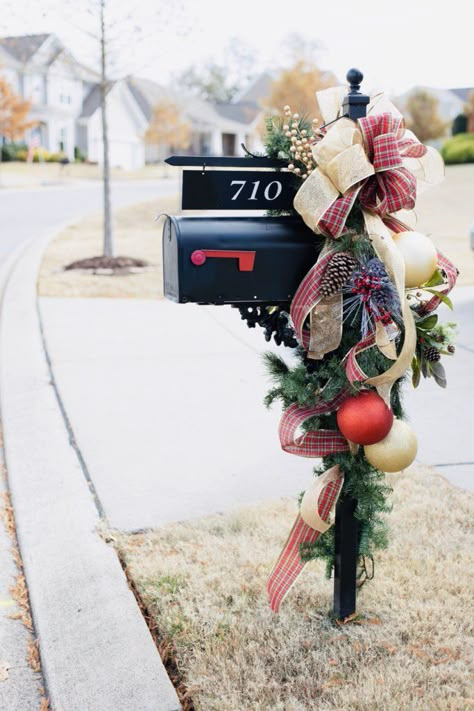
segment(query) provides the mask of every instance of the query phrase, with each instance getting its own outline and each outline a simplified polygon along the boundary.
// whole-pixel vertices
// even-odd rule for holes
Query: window
[[[40,74],[32,74],[30,80],[30,87],[31,99],[32,103],[37,104],[45,104],[45,89],[44,76]]]
[[[73,102],[73,98],[75,89],[75,85],[74,81],[65,78],[61,78],[59,86],[59,103],[65,106],[70,106]]]

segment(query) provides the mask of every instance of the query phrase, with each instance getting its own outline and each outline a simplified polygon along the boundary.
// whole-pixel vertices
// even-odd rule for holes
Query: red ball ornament
[[[393,413],[378,394],[369,390],[360,392],[357,396],[350,397],[342,403],[337,413],[337,423],[342,434],[351,442],[361,445],[375,444],[387,436],[392,426],[393,420]]]

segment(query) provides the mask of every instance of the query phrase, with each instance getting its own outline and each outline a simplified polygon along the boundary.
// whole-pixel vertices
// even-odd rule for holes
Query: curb
[[[43,251],[51,239],[49,235],[30,243],[13,267],[4,291],[0,332],[0,394],[9,485],[15,513],[19,543],[29,590],[32,614],[40,645],[43,672],[52,707],[57,711],[180,711],[180,703],[162,663],[115,552],[99,537],[98,528],[101,521],[75,451],[71,443],[52,385],[42,342],[36,302],[36,281]]]

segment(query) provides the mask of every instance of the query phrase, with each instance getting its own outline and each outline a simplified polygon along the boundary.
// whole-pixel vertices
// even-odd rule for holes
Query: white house
[[[50,34],[0,38],[0,69],[19,94],[32,102],[31,118],[39,123],[26,136],[28,142],[33,140],[52,153],[63,152],[73,160],[75,146],[83,151],[89,159],[102,163],[102,131],[100,119],[99,77],[97,73],[79,63],[54,35]],[[143,134],[146,128],[146,118],[124,81],[111,86],[108,96],[108,114],[110,129],[110,154],[112,166],[130,169],[142,166],[144,159]]]
[[[32,102],[31,117],[38,124],[27,133],[26,141],[43,147],[52,153],[64,152],[72,161],[76,148],[91,161],[101,163],[103,158],[99,74],[78,62],[54,34],[39,34],[34,35],[0,38],[0,71],[22,97]],[[192,138],[188,153],[198,155],[243,155],[242,143],[249,151],[262,150],[258,130],[261,119],[261,110],[258,99],[268,82],[268,75],[262,75],[235,101],[224,104],[214,104],[161,86],[150,80],[130,78],[110,83],[107,95],[107,110],[111,166],[127,169],[140,168],[146,162],[156,162],[164,157],[165,147],[145,145],[145,134],[155,105],[164,100],[174,102],[192,128]]]
[[[70,159],[74,158],[76,119],[82,109],[83,98],[97,80],[97,75],[78,63],[53,34],[0,38],[2,72],[22,97],[30,100],[32,104],[30,116],[39,123],[29,132],[28,139],[36,138],[38,143],[52,153],[61,151],[67,154]]]
[[[120,167],[130,169],[140,169],[145,163],[145,146],[143,138],[147,128],[148,122],[140,107],[125,81],[119,81],[111,84],[107,96],[107,113],[110,161],[111,167]],[[81,152],[86,155],[90,161],[101,163],[103,147],[102,140],[102,122],[99,86],[94,86],[84,100],[81,113],[77,121],[77,145]]]
[[[154,107],[165,101],[175,104],[182,116],[191,125],[191,144],[186,151],[180,150],[180,153],[186,153],[190,155],[223,155],[232,156],[243,153],[241,146],[243,142],[249,150],[256,150],[258,143],[258,122],[260,111],[256,104],[245,103],[213,104],[191,95],[169,89],[147,79],[130,78],[127,83],[148,121],[152,119]],[[155,162],[165,157],[166,148],[147,144],[145,149],[147,162]]]

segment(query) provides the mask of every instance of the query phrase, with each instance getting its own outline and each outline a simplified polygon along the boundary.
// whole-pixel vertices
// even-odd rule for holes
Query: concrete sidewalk
[[[128,531],[161,525],[167,522],[228,510],[241,505],[286,495],[296,496],[311,479],[312,462],[282,453],[278,441],[279,408],[267,412],[262,402],[268,386],[261,357],[266,345],[261,330],[249,330],[240,319],[239,312],[229,307],[180,306],[164,301],[41,298],[40,305],[46,341],[58,389],[95,488],[111,526]]]
[[[15,515],[17,535],[28,589],[35,632],[39,639],[42,668],[47,694],[55,711],[128,711],[133,708],[145,711],[178,711],[180,704],[115,552],[101,535],[103,524],[93,494],[93,488],[84,476],[83,464],[58,402],[43,347],[36,300],[36,282],[39,264],[46,242],[37,238],[12,268],[3,299],[1,324],[0,391],[8,483]]]
[[[179,306],[165,301],[40,299],[45,337],[59,391],[89,473],[111,526],[124,530],[134,530],[229,509],[245,504],[284,495],[295,496],[310,480],[313,462],[281,452],[277,434],[280,409],[277,404],[270,413],[264,409],[263,398],[269,384],[263,369],[261,354],[269,348],[260,329],[248,330],[236,310],[226,307]],[[454,483],[471,489],[473,480],[474,443],[470,437],[470,403],[474,395],[472,310],[474,302],[474,287],[457,288],[459,307],[454,316],[462,323],[456,356],[444,359],[449,380],[448,390],[442,390],[431,380],[423,380],[416,392],[406,387],[407,412],[419,439],[419,462],[440,465],[440,472]],[[291,359],[291,350],[274,349]],[[449,311],[442,318],[454,318]]]

